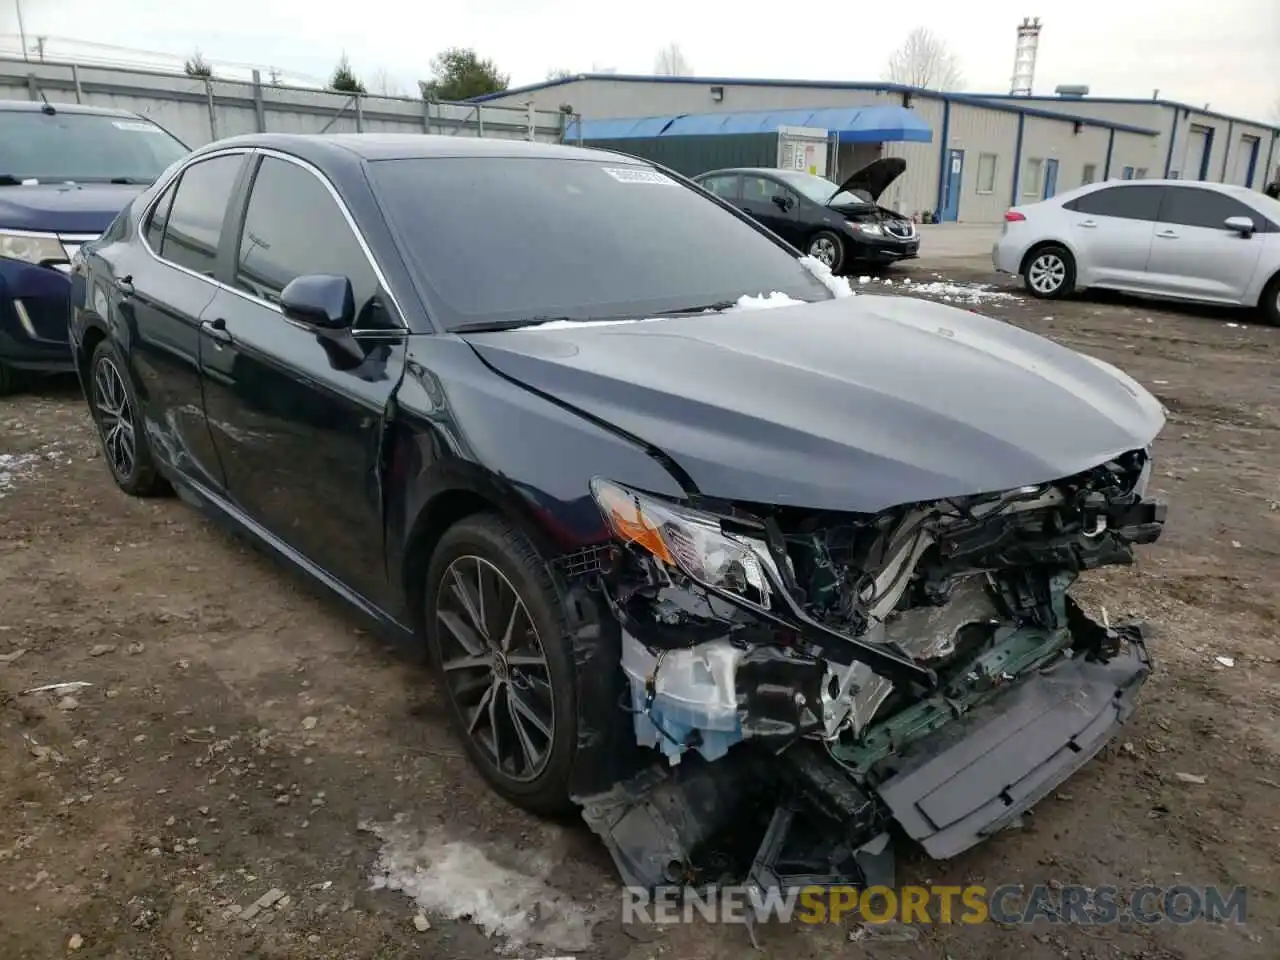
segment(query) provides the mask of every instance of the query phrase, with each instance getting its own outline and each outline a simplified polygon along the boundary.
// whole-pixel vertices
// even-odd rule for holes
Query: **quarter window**
[[[1147,221],[1155,221],[1158,217],[1164,187],[1154,186],[1116,186],[1098,190],[1080,197],[1065,206],[1081,214]]]
[[[351,281],[356,309],[356,327],[387,326],[386,318],[379,305],[377,277],[368,259],[336,201],[316,175],[293,163],[272,157],[264,157],[253,182],[238,249],[235,286],[246,293],[275,304],[287,283],[300,276],[322,274],[346,277]]]
[[[176,189],[176,182],[166,189],[165,193],[153,209],[145,230],[145,238],[148,245],[158,254],[162,253],[164,233]]]
[[[1252,218],[1255,225],[1265,230],[1268,223],[1257,211],[1234,198],[1215,191],[1200,188],[1179,186],[1167,189],[1159,216],[1160,221],[1179,225],[1224,230],[1224,221],[1230,217],[1240,216]]]
[[[989,153],[983,153],[978,157],[977,178],[977,194],[990,194],[994,192],[997,163],[997,155]]]
[[[158,252],[166,260],[210,277],[214,275],[224,218],[243,162],[243,156],[238,154],[217,157],[192,164],[182,174],[168,212],[162,244]]]

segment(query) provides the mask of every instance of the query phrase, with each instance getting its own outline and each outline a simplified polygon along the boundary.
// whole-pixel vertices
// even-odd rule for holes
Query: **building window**
[[[978,159],[977,178],[977,194],[993,194],[994,190],[997,166],[997,155],[988,153],[981,153]]]
[[[1025,161],[1022,182],[1022,191],[1024,196],[1038,196],[1042,195],[1043,185],[1042,181],[1044,162],[1042,158],[1029,158]]]
[[[1125,166],[1122,170],[1121,178],[1125,180],[1134,180],[1135,168],[1131,166]]]
[[[1134,179],[1145,179],[1148,174],[1148,168],[1136,168]]]
[[[1082,180],[1082,185],[1090,184],[1097,181],[1097,164],[1085,164],[1083,169]]]

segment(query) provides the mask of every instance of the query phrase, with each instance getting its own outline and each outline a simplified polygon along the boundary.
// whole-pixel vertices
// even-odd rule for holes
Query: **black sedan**
[[[475,765],[504,796],[536,812],[578,807],[632,884],[724,875],[731,863],[701,859],[724,829],[761,841],[742,848],[741,873],[769,885],[788,869],[847,882],[886,881],[886,827],[893,818],[934,856],[950,856],[995,831],[1081,766],[1115,731],[1150,668],[1138,629],[1093,623],[1066,592],[1080,570],[1124,562],[1161,532],[1164,506],[1145,499],[1151,441],[1164,424],[1161,404],[1121,371],[1017,328],[939,303],[852,294],[847,283],[682,178],[624,156],[553,145],[450,137],[256,135],[202,147],[146,191],[73,261],[71,334],[75,359],[114,483],[131,495],[177,494],[264,543],[433,661],[457,732]]]
[[[900,158],[882,158],[861,169],[840,184],[803,171],[768,168],[739,168],[710,171],[694,178],[702,187],[744,212],[800,250],[820,261],[833,271],[840,274],[857,265],[884,265],[919,256],[920,237],[912,220],[876,203],[884,192],[906,170],[906,162]]]

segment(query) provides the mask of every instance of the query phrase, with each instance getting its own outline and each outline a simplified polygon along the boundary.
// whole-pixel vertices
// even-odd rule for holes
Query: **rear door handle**
[[[1090,220],[1085,220],[1078,225],[1084,228],[1096,228],[1097,224],[1096,221]]]
[[[212,320],[202,322],[201,327],[202,331],[212,339],[221,343],[228,343],[232,342],[232,336],[226,328],[226,323],[224,319],[220,317]]]
[[[1173,239],[1179,238],[1179,234],[1171,230],[1165,230],[1156,233],[1156,236],[1160,238]]]

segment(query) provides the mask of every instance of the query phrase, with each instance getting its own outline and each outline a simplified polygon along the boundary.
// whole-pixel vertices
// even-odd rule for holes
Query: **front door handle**
[[[1079,225],[1084,228],[1096,228],[1097,224],[1096,221],[1090,220],[1084,220]]]
[[[230,333],[226,328],[226,323],[224,319],[220,317],[212,320],[202,322],[201,327],[202,331],[212,339],[221,343],[228,343],[232,342],[232,337]]]
[[[131,274],[123,277],[117,277],[114,282],[116,289],[124,296],[131,296],[135,293]]]
[[[1157,233],[1156,236],[1160,238],[1171,239],[1176,239],[1180,236],[1175,232],[1171,230],[1165,230]]]

